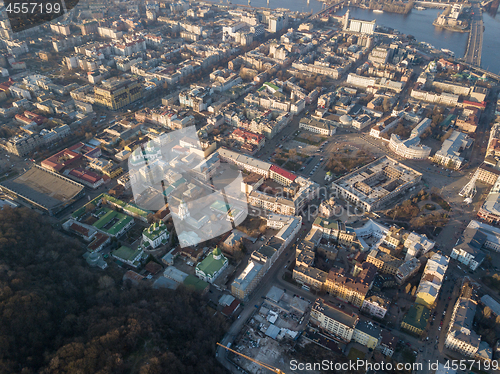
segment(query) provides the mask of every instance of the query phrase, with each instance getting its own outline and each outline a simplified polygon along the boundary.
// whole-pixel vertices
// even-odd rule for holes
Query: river
[[[370,10],[349,7],[352,18],[367,20],[376,19],[377,24],[393,28],[405,34],[411,34],[419,41],[427,42],[437,48],[445,48],[454,52],[457,57],[463,57],[465,50],[469,33],[457,33],[435,27],[431,24],[442,9],[428,9],[421,11],[413,10],[407,15],[388,13],[374,13]],[[483,36],[483,50],[481,63],[482,67],[494,73],[500,74],[500,15],[494,17],[484,11],[483,16],[485,30]],[[294,11],[315,13],[321,10],[323,3],[317,0],[295,0],[269,0],[269,8],[273,9],[280,8],[286,8]],[[251,5],[257,7],[267,7],[267,0],[251,0]],[[247,5],[249,1],[241,0],[232,0],[233,4]],[[342,8],[335,15],[344,15],[348,8]]]

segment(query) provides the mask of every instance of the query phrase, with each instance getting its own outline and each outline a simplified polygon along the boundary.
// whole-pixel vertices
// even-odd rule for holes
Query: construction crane
[[[276,374],[285,374],[284,372],[279,369],[275,368],[271,366],[258,361],[247,356],[234,350],[223,345],[217,342],[217,345],[235,354],[243,357],[254,363],[255,363],[263,367]]]

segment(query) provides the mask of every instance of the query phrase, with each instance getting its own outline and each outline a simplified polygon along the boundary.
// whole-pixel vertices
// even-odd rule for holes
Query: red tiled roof
[[[81,158],[82,156],[68,149],[64,149],[43,161],[41,162],[41,166],[58,171],[58,172],[71,163]],[[64,156],[68,158],[65,160],[60,160]]]
[[[76,223],[72,223],[70,227],[73,231],[77,232],[87,237],[89,236],[89,229],[80,225]]]
[[[231,304],[223,308],[221,312],[224,315],[228,317],[232,315],[237,308],[239,307],[240,303],[236,298]]]
[[[484,101],[479,103],[480,102],[473,102],[465,100],[463,102],[463,106],[472,106],[478,108],[484,109],[486,107],[486,103]]]
[[[242,138],[246,141],[250,140],[254,142],[259,143],[263,140],[264,136],[263,135],[257,134],[241,129],[238,128],[234,130],[232,134],[233,136]]]
[[[104,243],[109,239],[109,236],[101,233],[97,233],[95,236],[93,241],[88,245],[88,249],[89,249],[92,251],[96,250]]]
[[[283,169],[275,165],[272,165],[270,169],[272,171],[280,175],[289,180],[293,181],[297,178],[294,174]]]
[[[145,269],[150,273],[154,275],[161,271],[163,268],[162,266],[155,262],[151,261],[145,265]]]
[[[69,172],[69,175],[73,175],[72,176],[80,179],[89,183],[94,184],[99,181],[103,177],[93,172],[84,170],[83,169],[75,168]]]

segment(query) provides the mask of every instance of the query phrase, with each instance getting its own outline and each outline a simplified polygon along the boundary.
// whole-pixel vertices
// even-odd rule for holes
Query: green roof
[[[274,84],[269,82],[265,82],[264,85],[265,85],[276,90],[279,90],[279,87]]]
[[[208,276],[212,276],[222,268],[227,261],[227,258],[220,254],[220,250],[217,247],[213,252],[208,255],[204,260],[197,264],[196,268],[203,273]],[[219,253],[220,255],[220,259],[214,259],[214,252],[216,257]]]
[[[403,322],[420,330],[424,330],[425,329],[430,316],[430,310],[424,306],[419,304],[413,304],[410,308],[403,320]]]
[[[206,289],[209,285],[208,283],[192,275],[188,275],[185,279],[183,283],[185,286],[194,288],[194,290],[200,292]]]
[[[80,208],[74,212],[72,213],[72,217],[76,219],[80,218],[86,211],[85,207],[82,207]]]
[[[324,228],[331,229],[338,229],[338,222],[335,220],[331,220],[326,218],[318,217],[317,217],[314,222],[313,224],[316,225],[320,226]]]
[[[148,227],[143,230],[143,235],[144,235],[151,240],[155,240],[161,233],[167,230],[167,229],[166,225],[162,222],[155,222]]]
[[[451,123],[456,117],[455,115],[451,114],[450,114],[441,122],[440,126],[443,127],[448,127]]]
[[[114,236],[134,219],[124,214],[119,213],[113,210],[106,207],[102,207],[97,213],[105,212],[105,214],[100,217],[93,225],[95,227],[113,236]],[[118,218],[118,221],[111,227],[107,229],[102,228],[107,225],[113,218]]]
[[[139,250],[135,250],[129,247],[125,246],[122,246],[116,250],[112,252],[112,255],[121,259],[124,261],[127,261],[132,262],[137,256],[140,252]]]
[[[275,254],[276,250],[276,249],[267,245],[263,245],[256,251],[258,252],[265,256],[265,257],[270,258]]]

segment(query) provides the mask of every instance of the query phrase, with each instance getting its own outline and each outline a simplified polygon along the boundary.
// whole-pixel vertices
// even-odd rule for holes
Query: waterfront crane
[[[243,357],[254,363],[255,363],[267,369],[273,373],[278,374],[285,374],[284,372],[267,364],[260,362],[245,355],[232,349],[225,346],[217,342],[217,345],[235,354]]]

